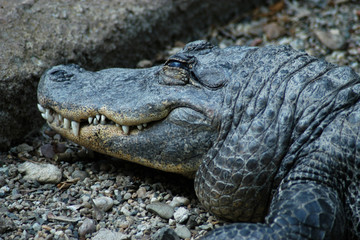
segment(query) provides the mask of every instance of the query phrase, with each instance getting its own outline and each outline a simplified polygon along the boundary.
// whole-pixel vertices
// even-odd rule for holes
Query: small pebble
[[[199,226],[199,228],[203,230],[211,230],[213,227],[214,226],[210,223],[202,225]]]
[[[74,170],[71,175],[72,178],[74,179],[79,178],[80,180],[84,180],[87,176],[88,178],[88,173],[85,171],[78,170]]]
[[[131,216],[131,212],[129,210],[129,205],[125,204],[127,205],[122,206],[120,210],[120,212],[124,214],[126,216]]]
[[[129,200],[132,196],[132,194],[128,192],[128,193],[125,194],[123,198],[125,199],[123,200]]]
[[[16,147],[16,151],[17,153],[24,152],[29,152],[34,150],[34,148],[33,147],[28,145],[29,144],[24,143],[22,144],[21,144]]]
[[[142,198],[141,199],[145,198],[146,194],[146,188],[145,187],[141,187],[137,190],[136,194],[137,193],[138,198]]]
[[[115,221],[116,226],[115,224],[115,226],[119,228],[124,228],[124,229],[129,227],[129,222],[125,219],[119,219]]]
[[[152,240],[180,240],[180,239],[176,232],[172,229],[168,227],[164,227],[160,229],[152,236]]]
[[[0,217],[0,234],[10,231],[14,230],[16,227],[14,223],[11,218],[5,217]]]
[[[147,68],[152,66],[152,62],[149,60],[143,59],[145,60],[142,60],[137,63],[137,67],[140,68]]]
[[[37,223],[37,222],[33,224],[31,228],[34,229],[35,232],[40,231],[41,227],[39,223]]]
[[[96,206],[101,210],[105,212],[112,208],[113,204],[114,203],[112,198],[108,197],[99,197],[93,200]]]
[[[176,196],[177,197],[174,197],[172,201],[168,204],[173,207],[178,207],[182,205],[187,205],[191,202],[190,201],[188,198],[184,197],[180,197]]]
[[[157,202],[149,204],[146,206],[146,210],[148,210],[148,211],[156,214],[163,218],[168,219],[169,219],[172,217],[174,213],[174,209],[170,206],[168,204]]]
[[[184,239],[189,238],[191,237],[191,233],[189,229],[185,226],[183,225],[179,225],[175,228],[175,232],[180,238]]]
[[[196,217],[195,215],[191,215],[188,219],[188,220],[186,224],[187,228],[189,229],[193,229],[197,226]]]
[[[96,231],[96,227],[94,221],[88,218],[86,218],[83,222],[81,226],[79,227],[78,232],[80,236],[80,237],[84,238],[86,234],[88,234],[92,233]]]
[[[63,237],[64,233],[63,231],[59,230],[60,231],[56,231],[54,234],[56,239],[58,239],[62,237]]]
[[[130,236],[120,232],[113,231],[106,229],[103,228],[98,231],[98,233],[91,239],[94,240],[122,240],[129,239],[130,237]]]
[[[346,43],[346,42],[345,38],[341,35],[339,30],[337,29],[333,29],[329,31],[315,30],[314,31],[315,34],[320,41],[322,43],[329,48],[333,50],[338,50],[343,49]]]
[[[266,37],[270,40],[278,39],[279,37],[283,36],[286,32],[286,30],[281,26],[277,23],[273,22],[274,23],[270,23],[264,26],[264,30]]]
[[[181,207],[177,209],[174,213],[174,218],[177,223],[182,223],[186,221],[188,219],[189,215],[189,210],[183,207]]]
[[[42,155],[47,158],[54,158],[55,154],[54,148],[52,144],[46,144],[42,146],[41,146],[40,150]]]

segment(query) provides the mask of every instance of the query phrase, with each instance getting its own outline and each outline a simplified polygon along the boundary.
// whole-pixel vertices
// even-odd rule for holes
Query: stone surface
[[[169,219],[173,216],[174,212],[174,209],[170,206],[168,204],[157,202],[149,204],[146,206],[146,210],[147,210],[158,215],[163,218],[168,219]]]
[[[44,123],[36,109],[36,89],[39,78],[46,69],[54,65],[61,64],[76,63],[91,70],[120,66],[134,67],[138,60],[155,58],[155,53],[160,49],[164,49],[168,43],[174,39],[190,40],[199,37],[211,24],[223,22],[229,19],[239,12],[246,11],[250,7],[258,4],[263,0],[251,1],[243,0],[209,1],[193,0],[189,1],[143,0],[68,1],[64,0],[50,2],[45,0],[21,0],[17,1],[0,1],[0,121],[2,125],[0,132],[0,149],[4,150],[27,134]]]
[[[324,45],[332,50],[339,50],[343,49],[346,43],[346,40],[342,35],[338,29],[331,29],[330,31],[314,30],[314,32],[316,36],[323,45],[324,43]]]
[[[10,231],[16,228],[16,227],[13,221],[9,218],[2,216],[1,215],[0,222],[0,234],[4,233],[8,231]]]
[[[138,192],[136,192],[138,197],[142,199],[143,198],[146,196],[146,188],[145,187],[141,187],[136,191]]]
[[[188,198],[176,196],[177,197],[174,197],[172,201],[168,204],[173,207],[177,207],[183,205],[187,205],[191,202],[190,201]]]
[[[76,170],[71,174],[71,177],[74,179],[78,178],[82,181],[83,180],[87,177],[88,177],[88,173],[84,171]]]
[[[180,239],[176,233],[173,229],[166,227],[164,227],[160,229],[152,236],[152,238],[150,239],[155,240],[180,240]]]
[[[277,23],[273,23],[275,22],[271,23],[270,23],[264,26],[264,30],[266,37],[270,40],[278,39],[279,37],[283,36],[286,32],[285,28],[284,28]]]
[[[98,233],[91,239],[94,240],[117,240],[128,239],[131,238],[127,235],[123,233],[119,232],[112,231],[107,229],[100,229]]]
[[[27,180],[34,180],[41,183],[59,183],[62,177],[62,172],[57,166],[50,164],[40,164],[29,162],[25,162],[19,166],[18,171],[25,174],[24,179]]]
[[[24,143],[22,144],[21,144],[17,146],[16,147],[16,152],[20,153],[21,152],[28,152],[33,151],[34,148],[33,147],[28,145],[29,144]]]
[[[177,209],[174,213],[174,218],[176,222],[181,223],[185,222],[188,219],[189,215],[189,210],[183,207],[181,207]]]
[[[191,237],[191,233],[189,229],[185,226],[181,225],[179,225],[175,228],[175,232],[180,238],[185,239],[187,239]]]
[[[87,234],[92,233],[96,231],[96,227],[93,220],[88,218],[86,218],[81,225],[78,230],[80,237],[82,238]]]
[[[95,205],[101,210],[105,212],[112,208],[114,202],[112,198],[108,197],[99,197],[93,200]]]

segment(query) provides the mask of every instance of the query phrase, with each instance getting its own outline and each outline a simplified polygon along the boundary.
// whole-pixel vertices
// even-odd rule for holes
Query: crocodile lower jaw
[[[50,124],[54,124],[58,127],[61,127],[69,131],[71,131],[74,136],[78,137],[80,130],[80,124],[86,122],[78,122],[64,117],[60,114],[55,112],[50,109],[44,107],[39,104],[36,104],[40,112],[42,117]],[[130,134],[131,130],[135,129],[140,130],[144,129],[149,124],[144,123],[137,125],[131,126],[125,125],[121,125],[112,121],[112,120],[106,118],[106,116],[98,114],[95,116],[88,117],[88,122],[87,120],[88,125],[93,125],[95,126],[99,124],[104,125],[113,125],[117,127],[123,134],[128,135]]]

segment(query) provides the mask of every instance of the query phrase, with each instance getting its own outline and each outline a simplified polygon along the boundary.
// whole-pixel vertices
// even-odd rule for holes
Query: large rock
[[[60,169],[56,166],[52,164],[46,163],[38,163],[26,162],[19,165],[18,170],[19,172],[24,174],[24,179],[27,180],[32,180],[37,181],[37,182],[46,184],[47,183],[53,183],[55,184],[60,182],[62,178],[62,170]]]
[[[36,109],[36,93],[37,83],[44,70],[54,65],[65,63],[76,63],[87,69],[93,70],[110,67],[121,66],[132,67],[139,60],[143,58],[152,58],[154,53],[174,39],[189,40],[199,37],[211,24],[224,22],[239,13],[245,11],[265,0],[252,1],[248,0],[226,0],[222,1],[214,0],[205,1],[201,0],[176,1],[166,0],[103,0],[73,1],[63,0],[55,1],[37,0],[20,0],[12,1],[0,0],[0,121],[2,125],[0,129],[0,150],[4,150],[28,133],[44,123]]]

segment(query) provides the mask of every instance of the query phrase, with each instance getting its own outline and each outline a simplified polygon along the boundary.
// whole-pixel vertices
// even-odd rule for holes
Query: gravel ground
[[[175,239],[196,239],[216,227],[226,224],[202,209],[194,193],[192,181],[177,175],[161,172],[92,152],[64,139],[46,126],[38,132],[32,133],[21,145],[13,147],[8,153],[0,153],[0,239],[158,239],[165,239],[171,235]],[[279,2],[269,7],[262,7],[244,17],[232,21],[227,25],[211,29],[205,38],[222,47],[233,45],[245,45],[256,46],[288,44],[295,48],[337,64],[350,66],[360,73],[359,59],[360,53],[360,5],[357,1],[335,0],[289,1]],[[139,61],[139,66],[146,66],[163,62],[165,58],[183,46],[183,42],[176,42],[164,52],[159,53],[156,59]]]

